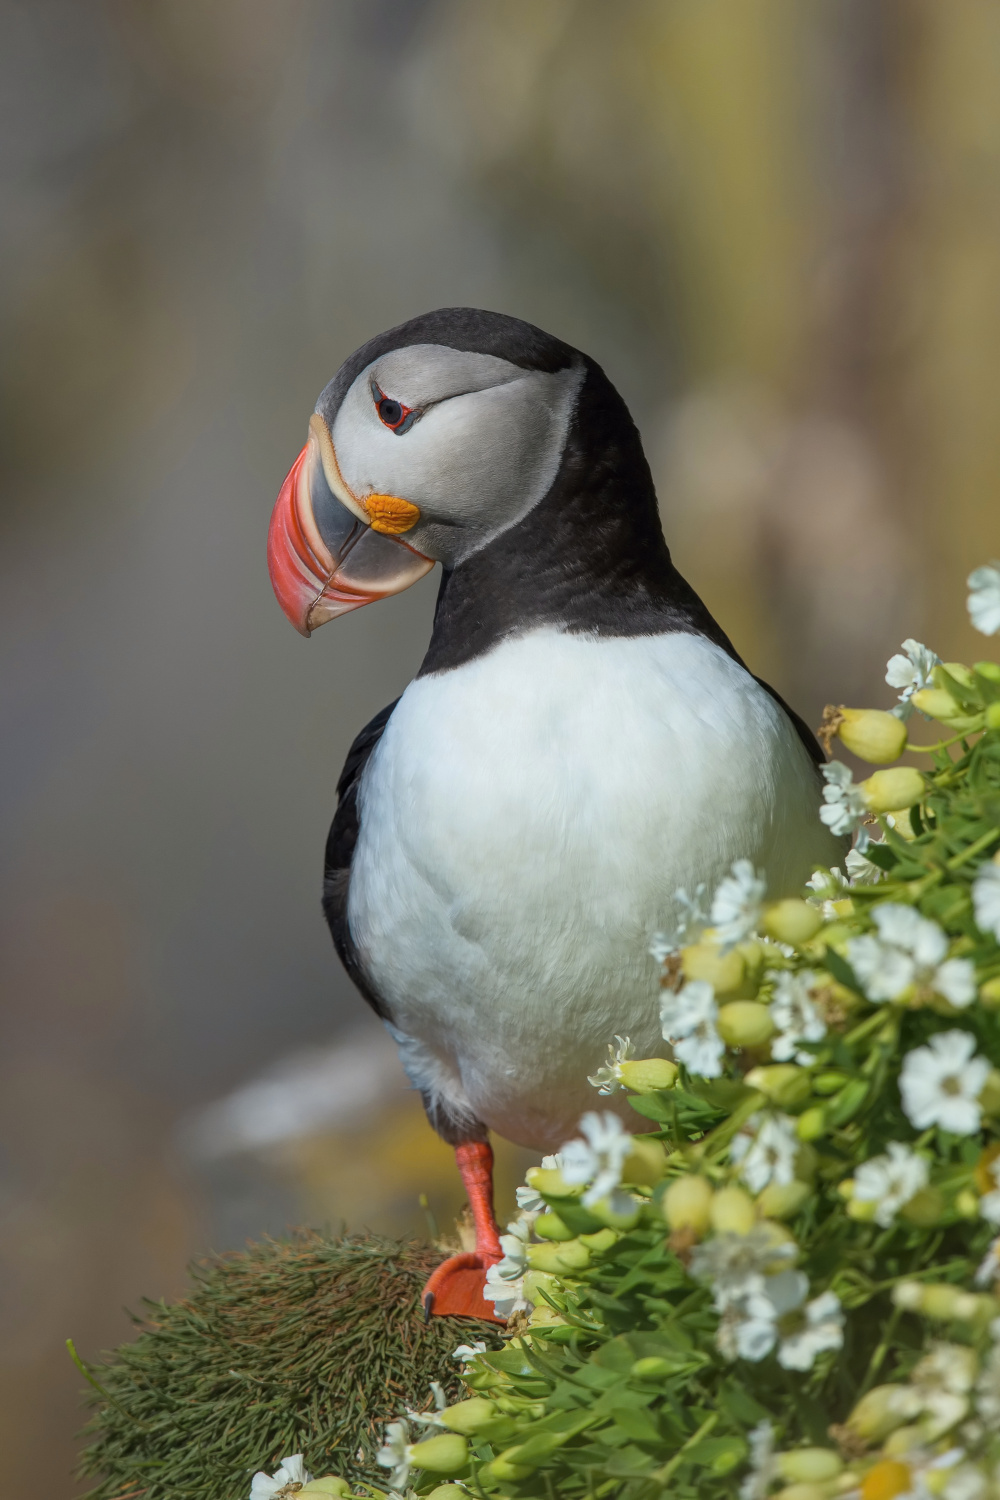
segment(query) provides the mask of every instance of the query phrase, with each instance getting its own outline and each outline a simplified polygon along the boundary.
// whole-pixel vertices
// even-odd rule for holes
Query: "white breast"
[[[770,697],[718,647],[690,633],[634,638],[595,638],[544,629],[513,639],[459,669],[416,680],[406,689],[365,771],[360,790],[360,833],[352,863],[349,899],[350,930],[371,981],[390,1009],[411,1080],[471,1110],[502,1136],[542,1148],[561,1145],[597,1097],[587,1083],[615,1033],[630,1034],[641,1055],[662,1054],[655,966],[647,951],[651,936],[673,920],[677,888],[713,887],[735,858],[746,856],[766,870],[772,895],[796,890],[816,863],[839,859],[839,848],[819,821],[816,773],[790,722]]]

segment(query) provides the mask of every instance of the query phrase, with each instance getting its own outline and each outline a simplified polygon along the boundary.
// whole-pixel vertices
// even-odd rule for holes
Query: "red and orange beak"
[[[435,563],[400,539],[421,518],[418,506],[393,495],[355,496],[342,477],[326,423],[316,414],[310,420],[309,438],[286,477],[273,510],[268,537],[268,566],[272,586],[283,612],[299,632],[306,636],[327,620],[408,588],[431,569]]]

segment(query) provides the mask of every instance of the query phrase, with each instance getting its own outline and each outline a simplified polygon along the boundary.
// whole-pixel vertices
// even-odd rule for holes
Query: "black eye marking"
[[[370,379],[370,387],[377,414],[382,423],[397,435],[402,435],[409,430],[421,414],[420,409],[412,409],[385,394],[378,385],[374,378]]]

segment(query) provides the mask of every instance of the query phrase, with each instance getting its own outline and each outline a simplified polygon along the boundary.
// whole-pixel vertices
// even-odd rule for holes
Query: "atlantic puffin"
[[[596,361],[529,323],[491,311],[452,307],[421,315],[372,339],[350,356],[318,397],[305,444],[282,486],[270,524],[268,554],[271,583],[286,617],[306,637],[321,623],[408,587],[440,562],[442,573],[430,643],[416,678],[354,740],[337,786],[338,804],[326,847],[323,905],[337,951],[353,982],[390,1031],[432,1126],[454,1148],[475,1220],[476,1251],[448,1258],[424,1288],[427,1312],[494,1316],[482,1295],[485,1270],[502,1256],[493,1209],[491,1132],[544,1152],[559,1148],[595,1097],[587,1082],[615,1034],[628,1034],[641,1056],[668,1054],[658,1023],[658,969],[649,944],[677,915],[677,891],[713,888],[737,858],[763,869],[773,898],[799,891],[815,865],[836,862],[844,850],[819,819],[822,753],[810,731],[774,690],[752,675],[725,634],[671,561],[641,440],[624,402]]]

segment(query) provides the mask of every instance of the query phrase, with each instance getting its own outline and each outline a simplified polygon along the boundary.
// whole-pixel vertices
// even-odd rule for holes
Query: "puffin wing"
[[[337,785],[338,804],[326,844],[322,905],[336,950],[352,981],[381,1020],[391,1020],[387,1007],[372,987],[363,969],[349,929],[347,910],[351,863],[359,832],[357,798],[361,777],[369,758],[379,741],[397,703],[397,699],[377,714],[356,737],[350,748]]]

